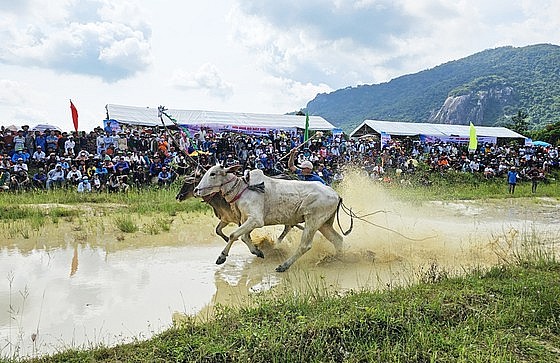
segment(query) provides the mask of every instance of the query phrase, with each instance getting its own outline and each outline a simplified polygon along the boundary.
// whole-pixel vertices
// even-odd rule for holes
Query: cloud
[[[229,83],[223,80],[217,67],[213,64],[205,63],[196,72],[189,72],[182,70],[176,70],[171,78],[171,82],[174,87],[184,90],[204,90],[210,95],[222,99],[226,99],[233,94],[233,86]]]
[[[540,1],[539,7],[529,0],[498,0],[490,2],[479,0],[460,0],[451,3],[439,0],[364,0],[351,2],[341,0],[279,1],[265,0],[256,2],[248,0],[237,0],[237,6],[230,15],[235,40],[254,53],[261,67],[279,78],[292,78],[304,83],[318,84],[324,82],[334,89],[356,84],[385,82],[399,75],[415,72],[486,49],[504,45],[522,46],[534,43],[534,39],[543,38],[542,42],[558,42],[559,36],[549,37],[560,24],[558,19],[552,18],[558,14],[560,5],[552,0]],[[539,19],[546,20],[539,27]]]
[[[150,39],[151,31],[148,25],[135,16],[137,10],[129,3],[123,1],[118,8],[105,1],[97,0],[74,2],[54,2],[53,7],[59,11],[53,12],[49,7],[43,12],[38,11],[37,7],[44,8],[43,2],[36,1],[27,8],[35,7],[33,11],[18,13],[0,8],[0,15],[6,14],[8,19],[5,23],[1,24],[5,30],[0,33],[0,63],[22,65],[50,69],[63,73],[81,74],[98,77],[108,82],[112,82],[129,77],[147,68],[152,62]]]

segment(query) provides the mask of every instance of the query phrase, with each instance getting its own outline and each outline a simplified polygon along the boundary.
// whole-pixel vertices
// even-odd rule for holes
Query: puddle
[[[296,262],[286,273],[278,274],[273,270],[296,249],[301,232],[293,229],[281,245],[271,243],[281,231],[282,227],[266,227],[251,234],[265,254],[265,260],[252,256],[242,242],[235,243],[225,264],[219,266],[214,263],[224,245],[213,232],[217,221],[211,214],[184,214],[172,217],[171,229],[152,236],[143,229],[133,235],[119,232],[108,217],[93,217],[48,224],[28,236],[5,237],[0,244],[0,357],[40,355],[71,347],[89,347],[101,343],[109,345],[145,338],[170,327],[179,314],[196,315],[202,319],[211,317],[214,305],[242,305],[255,294],[280,289],[299,291],[317,287],[342,292],[352,289],[377,289],[413,283],[432,266],[459,273],[473,266],[488,266],[499,262],[517,249],[525,236],[538,235],[538,242],[557,250],[559,231],[557,225],[559,203],[554,200],[510,200],[437,203],[414,206],[392,200],[377,187],[364,188],[362,181],[354,181],[353,186],[343,185],[340,190],[345,202],[358,215],[379,211],[365,219],[369,222],[355,221],[354,230],[345,240],[346,252],[341,256],[334,256],[334,247],[319,234],[315,237],[313,248]],[[348,217],[340,216],[344,230],[349,225]],[[150,223],[151,217],[136,221],[141,226]]]

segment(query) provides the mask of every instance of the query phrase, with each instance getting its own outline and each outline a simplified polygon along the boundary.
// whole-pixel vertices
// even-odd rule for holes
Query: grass
[[[82,218],[88,218],[88,224],[94,223],[90,215],[102,217],[109,215],[118,215],[113,224],[119,230],[126,233],[133,233],[140,230],[134,221],[142,216],[156,216],[155,220],[141,230],[151,234],[157,234],[163,231],[169,231],[173,217],[182,212],[206,212],[211,208],[197,199],[190,199],[179,203],[174,199],[181,185],[175,184],[170,189],[147,188],[140,191],[133,190],[126,194],[120,193],[78,193],[74,190],[59,189],[51,191],[32,191],[25,193],[0,193],[0,233],[10,238],[22,237],[27,240],[34,233],[38,232],[49,222],[55,224],[62,220],[70,222],[77,220],[83,224]]]
[[[407,287],[392,286],[383,291],[352,291],[342,295],[318,284],[317,288],[306,291],[271,291],[257,295],[243,307],[218,306],[210,321],[189,317],[182,323],[148,340],[110,347],[101,346],[86,350],[70,350],[51,355],[28,360],[34,362],[384,362],[560,362],[560,266],[554,250],[540,243],[538,233],[525,232],[520,245],[511,255],[506,252],[507,238],[500,242],[504,245],[501,265],[486,269],[478,268],[467,272],[460,277],[450,273],[433,264],[423,272],[417,284]],[[483,181],[471,176],[435,176],[428,187],[413,179],[408,183],[391,183],[386,187],[403,198],[415,197],[422,200],[500,198],[509,198],[505,181]],[[152,190],[143,195],[117,195],[112,203],[123,203],[127,214],[134,225],[130,210],[140,214],[157,212],[172,216],[176,211],[173,191]],[[538,195],[559,198],[560,192],[555,180],[548,185],[540,184]],[[169,219],[161,218],[143,226],[147,233],[156,234],[165,229]],[[513,197],[531,196],[529,183],[521,183]],[[60,199],[69,204],[74,197],[61,195]],[[189,210],[197,210],[199,202]]]
[[[70,351],[29,361],[34,362],[288,362],[550,362],[560,360],[560,264],[553,259],[525,260],[484,270],[476,270],[462,277],[441,277],[434,283],[429,276],[425,282],[406,288],[394,288],[385,292],[354,291],[342,296],[328,292],[304,294],[287,293],[273,296],[265,295],[257,297],[253,304],[240,308],[219,307],[213,320],[201,322],[193,318],[149,340],[110,348],[100,347],[85,351]]]
[[[546,181],[539,182],[536,194],[531,193],[531,181],[522,181],[517,184],[514,195],[509,194],[507,181],[503,178],[494,178],[487,181],[482,175],[458,172],[450,170],[442,174],[419,169],[415,175],[404,175],[401,182],[395,179],[390,183],[385,183],[385,187],[406,201],[445,200],[469,200],[491,198],[546,197],[560,199],[560,186],[558,182],[560,177],[557,171],[549,175]]]

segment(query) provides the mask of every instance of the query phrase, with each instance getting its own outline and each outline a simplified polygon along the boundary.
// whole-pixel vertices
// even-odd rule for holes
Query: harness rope
[[[340,224],[338,212],[337,215],[337,221],[338,225],[342,232],[345,236],[351,232],[353,224],[353,219],[355,218],[378,228],[391,232],[411,241],[420,242],[431,238],[435,238],[435,236],[431,236],[422,238],[415,238],[409,237],[393,229],[379,225],[370,221],[364,218],[378,213],[390,213],[384,210],[379,210],[366,214],[359,216],[352,211],[352,209],[345,206],[341,199],[338,206],[343,208],[342,209],[351,219],[351,227],[345,234]]]

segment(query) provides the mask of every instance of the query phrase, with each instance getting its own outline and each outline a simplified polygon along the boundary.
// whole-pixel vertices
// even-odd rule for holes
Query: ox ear
[[[230,167],[226,168],[226,173],[234,173],[238,171],[238,170],[242,168],[243,167],[239,164],[235,164],[237,165],[234,165]]]

